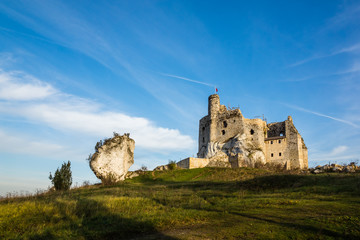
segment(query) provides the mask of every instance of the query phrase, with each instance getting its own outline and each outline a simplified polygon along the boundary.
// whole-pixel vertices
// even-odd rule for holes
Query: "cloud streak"
[[[294,63],[288,66],[289,68],[300,66],[307,63],[312,61],[326,58],[335,56],[346,53],[356,54],[360,52],[360,43],[358,43],[345,48],[343,48],[341,49],[328,54],[321,55],[310,57]]]
[[[179,79],[184,80],[186,81],[195,83],[211,87],[216,88],[216,86],[215,85],[204,82],[199,81],[183,77],[169,74],[161,73],[161,75],[170,77]]]
[[[357,128],[359,128],[360,127],[356,124],[352,122],[348,121],[347,120],[334,117],[324,114],[310,110],[300,107],[284,103],[281,103],[281,104],[294,109],[305,112],[322,117],[334,120],[335,121],[343,123],[351,126]]]

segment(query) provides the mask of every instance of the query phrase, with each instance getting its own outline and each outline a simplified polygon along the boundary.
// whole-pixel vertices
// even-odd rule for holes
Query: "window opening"
[[[272,144],[273,144],[273,141],[269,142]]]
[[[222,130],[222,135],[225,135],[225,130]]]
[[[251,135],[255,134],[254,133],[254,130],[252,128],[250,131]]]
[[[205,127],[202,127],[202,131],[204,132],[205,131]]]
[[[271,157],[273,157],[273,153],[271,153]]]
[[[205,141],[205,138],[203,136],[202,140],[204,144]]]
[[[281,152],[279,152],[279,156],[281,156]]]
[[[227,123],[228,122],[224,121],[223,124],[223,125],[226,129],[227,126]]]
[[[281,143],[281,140],[279,140],[278,143]]]
[[[280,133],[280,136],[284,136],[284,133]]]

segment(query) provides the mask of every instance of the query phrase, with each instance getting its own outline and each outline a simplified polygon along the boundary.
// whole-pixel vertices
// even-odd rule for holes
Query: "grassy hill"
[[[360,173],[340,174],[334,173],[317,175],[281,173],[273,173],[267,170],[242,168],[236,169],[204,168],[205,169],[178,170],[159,172],[148,172],[143,175],[112,186],[88,186],[61,193],[55,192],[29,197],[4,199],[0,201],[0,239],[254,239],[360,239]]]

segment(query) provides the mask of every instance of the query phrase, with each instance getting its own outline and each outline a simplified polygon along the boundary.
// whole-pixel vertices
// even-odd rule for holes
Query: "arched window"
[[[222,130],[222,135],[225,135],[225,130]]]
[[[227,123],[226,121],[223,121],[223,126],[226,128],[228,124]]]
[[[251,136],[252,135],[254,134],[254,130],[252,128],[250,131]]]

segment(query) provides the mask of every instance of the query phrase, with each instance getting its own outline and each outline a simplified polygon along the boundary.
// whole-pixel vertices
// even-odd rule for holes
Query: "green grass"
[[[273,173],[267,170],[242,168],[238,169],[204,168],[205,169],[178,170],[159,172],[148,172],[144,175],[112,186],[93,186],[80,188],[65,192],[48,193],[32,197],[12,198],[0,200],[0,239],[247,239],[251,238],[260,239],[360,239],[360,174],[337,174],[307,175],[284,173]]]

